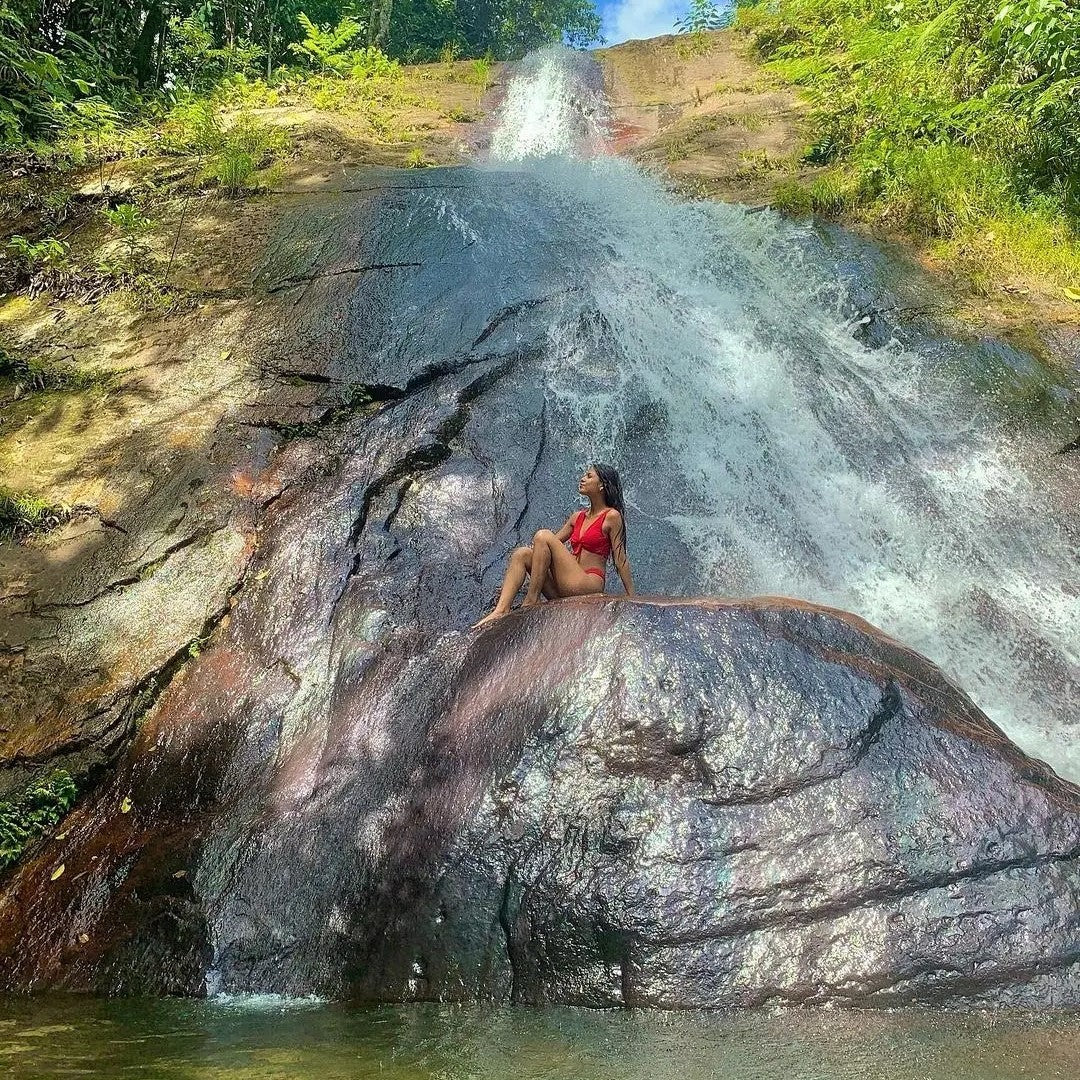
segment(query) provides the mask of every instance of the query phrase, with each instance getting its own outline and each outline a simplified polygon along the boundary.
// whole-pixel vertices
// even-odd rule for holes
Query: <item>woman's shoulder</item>
[[[613,527],[619,525],[622,520],[622,516],[618,510],[610,507],[605,513],[603,524],[605,529],[610,525]]]

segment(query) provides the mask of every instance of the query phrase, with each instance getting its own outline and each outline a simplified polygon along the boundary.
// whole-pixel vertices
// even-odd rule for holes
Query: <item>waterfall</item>
[[[467,969],[483,955],[501,958],[482,978],[514,981],[510,923],[498,912],[513,900],[517,871],[485,855],[465,876],[496,908],[458,895],[459,922],[426,905],[458,834],[484,801],[503,807],[502,783],[532,737],[557,741],[560,708],[591,716],[608,683],[590,678],[589,649],[614,649],[615,677],[651,685],[641,716],[685,704],[634,650],[634,613],[586,602],[503,622],[479,640],[464,633],[500,584],[508,551],[571,511],[578,468],[601,459],[619,467],[626,497],[630,556],[639,593],[791,596],[850,610],[932,659],[1026,750],[1080,779],[1074,702],[1080,699],[1080,588],[1077,584],[1076,466],[1039,426],[1008,427],[994,393],[1016,376],[1007,353],[909,332],[864,345],[859,260],[876,249],[854,238],[730,205],[674,199],[656,178],[606,150],[609,121],[595,64],[570,50],[547,49],[528,60],[509,87],[487,160],[465,168],[365,174],[345,199],[299,211],[289,227],[314,284],[291,302],[287,332],[296,372],[333,391],[310,436],[281,443],[269,468],[283,485],[262,518],[251,569],[213,640],[161,693],[115,775],[7,889],[19,955],[17,986],[101,986],[128,991],[346,995],[401,984],[410,999],[459,979],[463,995],[488,993]],[[842,635],[799,642],[754,620],[765,605],[745,611],[741,668],[728,665],[738,640],[719,631],[706,642],[675,611],[662,630],[676,650],[689,642],[693,675],[737,670],[764,704],[751,721],[714,713],[724,744],[768,747],[768,779],[807,753],[805,712],[819,702],[850,704],[837,673],[856,671],[875,716],[945,756],[947,781],[923,796],[903,786],[927,770],[874,744],[904,814],[970,813],[954,774],[963,743],[1008,771],[1024,767],[964,733],[965,706],[923,726],[921,693],[949,696],[919,662],[910,713],[877,709],[893,693],[874,657]],[[571,766],[564,802],[550,804],[552,841],[572,854],[610,808],[578,807],[580,770]],[[421,916],[452,965],[432,975],[426,953],[402,945]],[[627,618],[613,638],[596,628],[575,642],[574,611]],[[765,864],[762,927],[772,921],[772,856],[747,844],[731,856]],[[1028,870],[1072,844],[1067,830],[1022,853]],[[821,843],[841,849],[850,841],[825,808]],[[895,812],[874,789],[867,817],[887,830]],[[647,830],[668,860],[675,832],[649,821]],[[647,796],[635,797],[617,811],[651,815]],[[635,893],[621,892],[609,912],[630,914]],[[978,809],[968,816],[974,847],[983,850]],[[577,696],[562,702],[567,671],[577,671]],[[719,879],[711,864],[699,887],[712,896]],[[952,927],[952,899],[929,922]],[[1018,863],[1000,850],[993,865],[1010,873]],[[652,889],[650,855],[635,887]],[[759,720],[785,718],[795,739]],[[522,872],[534,881],[548,872],[543,860]],[[741,794],[727,809],[757,811]]]
[[[821,252],[821,233],[770,213],[752,214],[730,204],[678,201],[636,166],[603,153],[606,111],[588,60],[567,50],[549,49],[534,57],[509,87],[486,167],[531,177],[547,206],[545,243],[566,253],[561,278],[569,298],[549,310],[543,377],[550,406],[579,461],[609,457],[623,470],[633,515],[658,517],[678,530],[690,559],[676,588],[729,595],[784,593],[849,609],[929,656],[1026,750],[1075,778],[1080,772],[1074,703],[1080,699],[1080,581],[1074,496],[1076,467],[1038,432],[1008,432],[991,390],[1013,374],[999,355],[942,341],[868,347],[857,341],[858,317],[847,287]],[[648,585],[656,552],[636,550],[638,579]]]

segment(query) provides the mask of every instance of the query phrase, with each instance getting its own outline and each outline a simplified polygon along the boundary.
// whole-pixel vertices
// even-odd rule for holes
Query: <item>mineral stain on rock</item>
[[[1019,752],[934,666],[850,615],[791,601],[666,601],[589,598],[509,617],[479,638],[452,632],[406,663],[386,654],[363,675],[363,691],[334,711],[328,729],[289,734],[286,717],[249,712],[252,639],[239,614],[222,643],[149,722],[111,790],[83,811],[56,852],[20,868],[3,901],[5,986],[197,993],[212,989],[334,994],[381,1001],[474,1000],[681,1008],[783,1003],[1080,1003],[1077,974],[1080,873],[1080,791]],[[119,813],[119,791],[132,791],[132,812]],[[69,869],[58,882],[45,880],[58,859]]]
[[[84,794],[72,813],[0,881],[0,987],[194,995],[251,990],[387,1001],[437,1000],[708,1008],[772,1002],[1077,1004],[1079,791],[1015,747],[934,665],[847,613],[786,599],[569,600],[507,618],[479,637],[460,631],[486,607],[507,551],[568,511],[562,482],[599,444],[630,464],[634,568],[656,593],[753,592],[765,573],[793,565],[818,595],[854,595],[868,567],[887,566],[889,584],[930,620],[948,612],[940,650],[965,660],[966,632],[986,644],[977,691],[1022,684],[1060,725],[1075,673],[1054,632],[1030,615],[1030,597],[1053,597],[1068,526],[1044,525],[1021,474],[982,517],[966,476],[999,463],[995,430],[948,427],[953,403],[928,375],[917,401],[894,371],[770,269],[791,238],[734,211],[683,208],[635,173],[564,162],[486,170],[339,170],[338,191],[297,200],[244,285],[258,300],[229,310],[246,349],[222,358],[162,422],[188,431],[171,459],[148,439],[103,444],[123,465],[123,496],[104,518],[71,522],[39,543],[4,552],[16,572],[5,595],[5,791],[64,767]],[[983,582],[1000,566],[1027,568],[1022,598],[968,589],[973,552]],[[181,363],[191,343],[162,341],[153,362]],[[1046,466],[1044,495],[1061,491]]]

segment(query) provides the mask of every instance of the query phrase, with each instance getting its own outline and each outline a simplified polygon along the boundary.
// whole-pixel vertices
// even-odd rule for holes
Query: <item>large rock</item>
[[[215,725],[208,678],[239,696],[244,669],[236,626],[147,723],[116,786],[72,824],[65,849],[22,867],[2,906],[6,984],[198,993],[205,988],[346,994],[373,1000],[437,999],[692,1007],[828,1001],[883,1005],[935,1001],[1080,1004],[1080,791],[1021,753],[931,664],[851,615],[780,599],[733,602],[592,599],[559,602],[509,617],[479,636],[451,632],[409,660],[389,648],[346,690],[330,728],[291,737],[237,708]],[[127,814],[116,807],[125,793],[135,804]],[[65,876],[47,880],[61,859]]]

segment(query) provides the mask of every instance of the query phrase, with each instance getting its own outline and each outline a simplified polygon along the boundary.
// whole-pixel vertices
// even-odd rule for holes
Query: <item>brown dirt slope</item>
[[[696,195],[755,205],[768,203],[777,179],[811,174],[813,169],[799,163],[806,104],[795,93],[779,84],[748,56],[744,41],[729,32],[721,31],[694,38],[672,35],[615,46],[597,53],[604,67],[606,88],[616,119],[616,146],[639,162],[663,168],[680,189]]]

